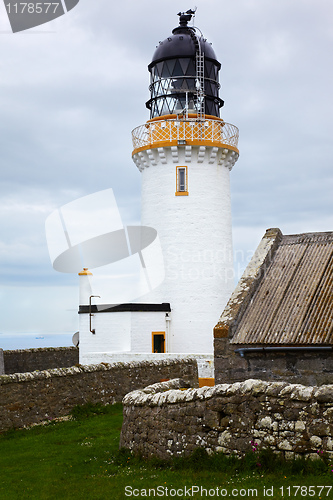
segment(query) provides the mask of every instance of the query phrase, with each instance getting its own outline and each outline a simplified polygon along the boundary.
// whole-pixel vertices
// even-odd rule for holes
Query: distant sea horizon
[[[7,350],[12,350],[36,348],[51,347],[64,347],[73,346],[72,339],[74,332],[64,332],[60,333],[50,333],[46,334],[38,333],[0,333],[0,349]]]

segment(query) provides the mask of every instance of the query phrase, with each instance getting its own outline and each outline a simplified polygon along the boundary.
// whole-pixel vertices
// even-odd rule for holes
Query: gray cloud
[[[126,0],[122,3],[100,0],[96,2],[81,2],[68,14],[49,24],[26,33],[12,35],[3,19],[0,26],[3,50],[0,65],[0,133],[1,155],[0,204],[0,269],[3,287],[17,287],[18,296],[22,296],[22,289],[40,287],[33,297],[43,305],[39,324],[42,331],[54,306],[43,299],[43,285],[75,287],[76,277],[54,273],[49,261],[44,234],[44,221],[52,210],[78,197],[109,187],[114,190],[125,224],[138,223],[140,215],[140,175],[131,160],[131,130],[149,119],[145,104],[148,97],[148,66],[158,41],[166,38],[178,23],[177,12],[191,7],[172,0],[159,2]],[[278,226],[286,233],[332,229],[332,131],[331,110],[332,68],[330,63],[333,41],[333,4],[325,0],[284,0],[274,3],[263,0],[238,0],[232,3],[222,3],[215,0],[197,0],[198,8],[195,23],[212,43],[221,64],[221,97],[226,101],[221,116],[240,128],[240,157],[231,174],[232,202],[237,273],[243,268],[266,228]],[[15,294],[11,292],[6,299],[10,312]],[[67,307],[65,301],[57,300],[57,307]],[[31,318],[27,309],[27,325]]]

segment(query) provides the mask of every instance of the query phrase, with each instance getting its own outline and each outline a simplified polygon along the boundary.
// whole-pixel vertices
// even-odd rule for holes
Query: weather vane
[[[190,9],[185,12],[180,12],[176,15],[180,16],[180,26],[187,27],[188,22],[191,20],[192,16],[194,16],[196,11],[196,7],[195,10]]]

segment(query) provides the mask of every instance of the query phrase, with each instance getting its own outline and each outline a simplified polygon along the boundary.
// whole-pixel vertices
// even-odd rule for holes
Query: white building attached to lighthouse
[[[150,120],[133,130],[133,160],[142,175],[142,226],[157,230],[163,256],[165,277],[161,284],[131,303],[99,306],[91,305],[92,300],[90,283],[94,281],[90,271],[84,270],[80,275],[80,363],[91,363],[190,354],[209,359],[213,352],[213,329],[232,292],[234,284],[229,173],[238,158],[238,129],[219,118],[223,102],[219,95],[219,71],[221,66],[210,43],[194,27],[188,26],[194,11],[179,14],[180,23],[164,41],[159,44],[148,67],[151,79],[150,98],[146,104],[150,112]]]

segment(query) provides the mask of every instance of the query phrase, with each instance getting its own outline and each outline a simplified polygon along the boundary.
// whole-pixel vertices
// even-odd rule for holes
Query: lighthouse
[[[220,110],[224,103],[220,96],[219,73],[221,66],[210,43],[193,27],[189,25],[194,11],[179,14],[179,24],[165,40],[158,44],[148,68],[150,75],[150,98],[146,103],[151,118],[133,131],[133,159],[142,176],[142,225],[156,228],[161,242],[165,266],[165,281],[148,297],[151,302],[171,302],[169,337],[166,341],[166,348],[172,352],[211,353],[213,349],[212,328],[234,287],[233,270],[231,213],[229,174],[238,157],[238,129],[220,119]]]
[[[135,301],[124,304],[105,304],[100,308],[91,304],[92,295],[86,281],[93,283],[93,276],[86,270],[80,274],[83,299],[80,304],[80,363],[157,358],[191,354],[212,359],[213,347],[213,329],[232,292],[234,284],[230,190],[229,174],[238,158],[238,128],[225,122],[219,114],[224,103],[220,95],[219,73],[221,66],[211,44],[192,23],[194,12],[190,10],[179,14],[179,24],[165,40],[159,42],[148,68],[150,75],[149,98],[146,104],[149,114],[148,120],[134,129],[132,133],[133,144],[132,159],[141,173],[142,182],[141,205],[141,226],[155,231],[158,236],[164,264],[164,279]],[[94,289],[95,295],[100,295],[98,290]]]

